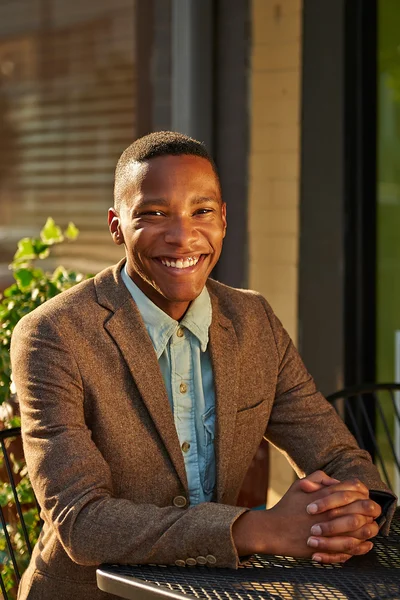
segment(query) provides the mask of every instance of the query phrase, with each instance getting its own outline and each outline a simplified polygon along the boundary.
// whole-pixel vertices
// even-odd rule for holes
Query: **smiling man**
[[[44,527],[20,586],[19,600],[55,599],[98,600],[109,597],[95,587],[95,567],[101,563],[147,563],[238,567],[240,557],[255,552],[311,557],[321,562],[344,561],[371,548],[383,507],[387,530],[395,499],[382,482],[367,453],[359,449],[340,419],[317,391],[288,335],[264,298],[255,292],[232,289],[208,278],[220,255],[228,221],[215,166],[204,145],[180,133],[158,132],[136,141],[123,153],[116,170],[114,207],[109,210],[108,225],[114,242],[125,247],[126,259],[44,304],[20,321],[14,332],[12,347],[13,372],[21,408],[24,445],[30,476],[43,512]],[[236,505],[241,484],[263,435],[288,455],[300,478],[272,510],[249,511]]]
[[[115,208],[109,209],[109,224],[114,243],[126,245],[126,273],[136,285],[151,301],[172,318],[178,321],[183,317],[190,303],[200,295],[212,270],[219,258],[226,229],[226,208],[221,199],[219,181],[210,160],[200,155],[163,155],[144,161],[135,160],[134,146],[127,149],[117,165],[115,192]]]

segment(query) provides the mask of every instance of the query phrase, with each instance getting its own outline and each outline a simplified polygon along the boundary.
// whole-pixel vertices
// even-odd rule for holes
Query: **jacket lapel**
[[[210,348],[213,370],[216,401],[216,432],[215,443],[217,470],[217,502],[224,502],[224,491],[234,437],[236,415],[238,395],[238,343],[236,334],[231,321],[220,312],[217,298],[210,292],[213,312],[212,323],[210,329]]]
[[[178,475],[184,487],[188,490],[187,480],[183,458],[174,422],[173,414],[170,405],[162,376],[150,337],[148,335],[136,305],[122,281],[120,274],[123,261],[118,265],[99,274],[95,279],[96,289],[99,303],[112,311],[110,318],[106,321],[104,326],[120,349],[135,382],[142,399],[147,408],[159,435],[167,450]]]

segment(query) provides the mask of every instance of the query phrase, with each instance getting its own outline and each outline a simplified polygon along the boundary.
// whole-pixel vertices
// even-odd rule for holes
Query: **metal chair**
[[[360,447],[367,450],[371,455],[380,472],[382,479],[387,483],[388,487],[398,494],[400,490],[400,384],[393,383],[385,384],[365,384],[347,388],[330,395],[327,398],[345,422],[355,437]]]
[[[40,510],[28,478],[22,447],[21,432],[20,427],[0,430],[0,443],[1,447],[0,462],[0,517],[1,521],[0,540],[0,556],[1,562],[0,587],[4,600],[13,600],[16,596],[19,583],[22,574],[29,562],[33,547],[38,537],[42,524],[39,514]]]

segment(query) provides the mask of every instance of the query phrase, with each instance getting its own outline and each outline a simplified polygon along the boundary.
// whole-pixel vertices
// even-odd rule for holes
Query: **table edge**
[[[121,597],[127,600],[131,600],[132,596],[132,587],[143,593],[140,600],[159,600],[161,596],[167,600],[186,600],[189,598],[196,600],[196,596],[186,593],[179,593],[143,580],[127,575],[120,576],[110,572],[105,567],[101,567],[96,570],[97,587],[102,591],[115,595],[117,590]],[[125,581],[129,578],[129,582]],[[112,584],[112,589],[109,588]]]

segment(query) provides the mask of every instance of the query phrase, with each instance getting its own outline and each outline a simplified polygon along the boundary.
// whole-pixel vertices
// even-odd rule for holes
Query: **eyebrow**
[[[142,199],[135,205],[134,210],[136,211],[145,208],[149,206],[156,206],[154,205],[163,206],[169,206],[169,201],[164,198],[150,198],[148,199]],[[191,200],[191,205],[196,205],[204,203],[219,204],[218,198],[212,197],[206,197],[202,196],[200,197],[196,197]]]
[[[219,204],[219,200],[217,198],[213,197],[195,197],[191,202],[191,204],[194,205],[201,204],[205,202]]]

